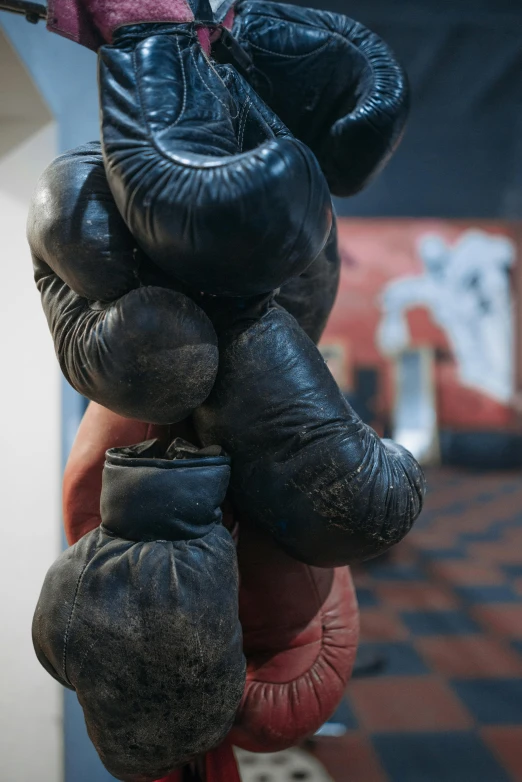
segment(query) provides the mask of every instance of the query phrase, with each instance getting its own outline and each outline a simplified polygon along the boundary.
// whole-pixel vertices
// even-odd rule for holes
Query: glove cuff
[[[223,455],[214,455],[221,450],[213,447],[200,450],[178,440],[168,449],[166,458],[161,453],[158,440],[151,440],[137,445],[107,450],[102,479],[101,507],[102,529],[108,534],[135,541],[179,541],[204,537],[222,518],[220,506],[224,500],[230,477],[230,459]]]

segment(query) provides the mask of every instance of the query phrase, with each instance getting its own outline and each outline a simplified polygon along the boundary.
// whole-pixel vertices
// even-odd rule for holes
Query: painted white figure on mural
[[[418,252],[424,266],[424,274],[395,279],[384,288],[381,299],[382,315],[377,334],[378,345],[385,354],[392,356],[410,347],[410,337],[406,312],[421,305],[429,310],[433,319],[445,332],[457,363],[461,382],[479,390],[502,403],[510,402],[513,391],[513,314],[508,271],[515,261],[515,245],[509,238],[490,234],[480,230],[467,230],[452,247],[438,234],[428,234],[420,238]]]

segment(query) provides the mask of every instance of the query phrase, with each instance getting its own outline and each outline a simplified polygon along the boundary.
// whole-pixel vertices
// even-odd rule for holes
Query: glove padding
[[[146,283],[153,271],[151,263],[142,253],[122,220],[108,186],[99,144],[90,144],[60,156],[49,166],[40,179],[29,212],[28,237],[33,257],[35,277],[62,371],[69,383],[81,394],[124,416],[157,423],[168,423],[184,419],[210,392],[218,369],[217,338],[209,320],[191,299],[177,289],[172,279],[170,289]]]
[[[327,569],[310,567],[288,556],[267,534],[241,518],[239,525],[238,557],[240,574],[239,613],[243,631],[243,646],[247,661],[247,680],[244,694],[230,738],[233,744],[253,752],[276,752],[295,745],[316,732],[335,710],[343,696],[353,666],[358,638],[358,610],[355,592],[348,568]]]
[[[152,782],[220,743],[229,731],[244,689],[245,671],[237,599],[237,563],[234,543],[221,522],[220,505],[224,499],[230,472],[229,459],[194,449],[177,440],[163,458],[158,458],[155,441],[107,452],[101,500],[102,524],[61,555],[47,574],[33,621],[33,641],[38,658],[47,671],[62,684],[76,691],[84,713],[90,737],[109,773],[126,782]]]
[[[409,91],[406,74],[388,47],[380,38],[362,25],[343,15],[285,4],[255,0],[240,0],[225,20],[246,55],[247,64],[241,69],[255,90],[296,136],[307,144],[316,155],[333,194],[337,196],[349,196],[359,191],[382,169],[393,153],[401,139],[409,112]],[[214,45],[214,56],[223,61],[235,61],[228,47],[226,35]]]
[[[157,25],[145,24],[121,28],[114,33],[114,44],[99,49],[99,78],[103,151],[109,184],[119,209],[130,230],[148,256],[166,272],[198,291],[222,295],[252,295],[273,290],[303,271],[319,255],[328,238],[333,218],[329,189],[313,153],[301,142],[295,139],[232,66],[212,64],[203,51],[193,25]]]
[[[401,446],[381,441],[372,429],[364,424],[344,399],[317,348],[290,315],[283,310],[254,301],[248,309],[245,302],[208,300],[206,304],[220,335],[220,362],[216,383],[208,399],[194,412],[193,419],[198,439],[202,444],[219,443],[232,458],[231,499],[241,514],[268,530],[290,555],[306,563],[322,567],[333,567],[376,556],[401,540],[421,511],[425,489],[424,475],[412,455]]]

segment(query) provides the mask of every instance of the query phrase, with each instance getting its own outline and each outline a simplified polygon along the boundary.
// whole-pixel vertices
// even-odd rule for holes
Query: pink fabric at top
[[[57,33],[91,49],[97,50],[104,42],[111,42],[114,30],[124,25],[146,22],[189,22],[194,20],[193,12],[186,0],[48,0],[48,17],[47,26],[50,31]]]

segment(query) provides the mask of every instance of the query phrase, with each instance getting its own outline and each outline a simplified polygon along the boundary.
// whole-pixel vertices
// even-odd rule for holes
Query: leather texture
[[[118,29],[112,46],[102,46],[99,55],[99,79],[103,151],[110,188],[126,224],[147,255],[166,272],[197,290],[216,295],[252,295],[273,290],[303,271],[321,252],[331,232],[332,208],[328,186],[313,153],[283,125],[232,66],[212,63],[202,50],[193,25],[156,25],[144,24]]]
[[[341,698],[352,667],[358,635],[358,613],[354,588],[347,568],[328,569],[310,567],[291,558],[263,531],[255,527],[243,516],[239,521],[238,560],[240,573],[239,608],[247,666],[246,685],[230,738],[237,745],[253,751],[276,751],[300,741],[312,733],[327,719]],[[64,521],[68,541],[73,543],[100,524],[100,495],[104,453],[111,446],[129,444],[139,438],[158,437],[165,443],[178,436],[193,440],[189,422],[170,427],[156,427],[122,418],[91,402],[83,419],[65,469],[63,488]]]
[[[409,89],[406,74],[387,45],[375,34],[357,22],[343,15],[285,4],[255,0],[240,1],[236,4],[232,32],[251,61],[244,72],[253,88],[297,137],[310,147],[317,157],[333,194],[337,196],[349,196],[359,191],[381,170],[393,153],[403,134],[409,110]],[[215,56],[227,55],[226,48],[218,42],[214,48]]]
[[[112,775],[127,782],[153,782],[216,746],[226,737],[243,693],[245,674],[241,629],[238,619],[238,580],[235,544],[221,522],[220,506],[225,496],[230,473],[229,459],[196,452],[185,458],[162,459],[163,450],[157,440],[107,451],[101,500],[102,525],[91,531],[59,557],[46,576],[33,621],[33,641],[38,658],[47,671],[63,685],[75,690],[83,709],[89,735],[104,765]]]
[[[270,532],[276,541],[293,557],[314,566],[333,567],[376,556],[401,541],[422,509],[425,486],[423,473],[411,454],[398,445],[387,446],[370,427],[364,424],[343,397],[317,348],[287,312],[267,304],[264,315],[257,301],[250,316],[245,307],[234,317],[230,302],[209,302],[219,314],[212,316],[220,334],[220,362],[216,383],[208,399],[192,415],[201,444],[219,443],[232,458],[231,497],[237,510]]]
[[[107,183],[99,144],[90,144],[60,156],[49,166],[40,179],[29,212],[28,237],[33,257],[35,277],[62,371],[68,381],[79,393],[125,416],[158,423],[168,423],[184,419],[209,393],[216,375],[218,358],[217,339],[210,321],[174,280],[169,280],[169,288],[146,284],[153,273],[152,265],[140,250],[120,216]]]
[[[268,534],[241,518],[239,525],[238,557],[240,572],[239,610],[243,633],[243,646],[247,661],[247,681],[243,697],[230,738],[234,745],[253,752],[275,752],[294,746],[316,732],[335,710],[342,698],[353,667],[358,639],[358,607],[353,584],[348,567],[332,569],[311,567],[288,556]]]

